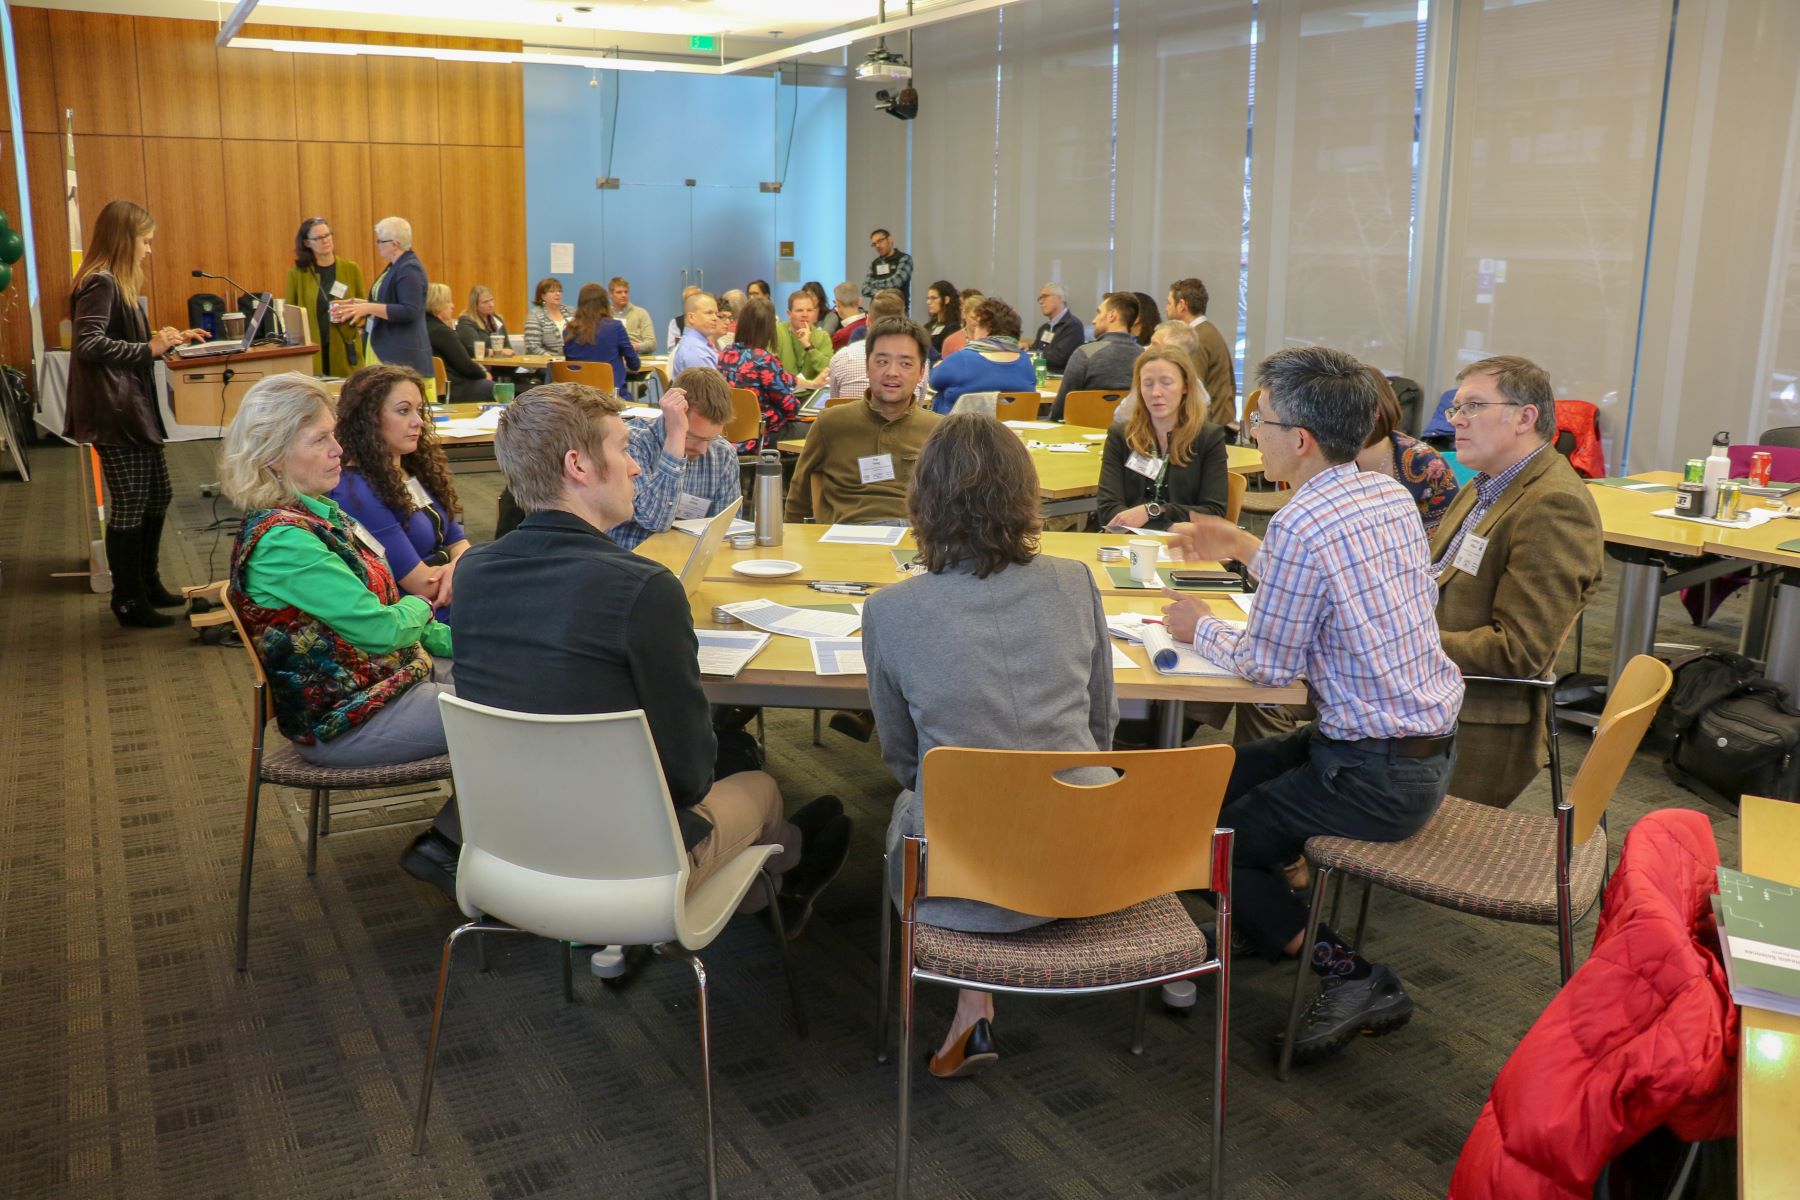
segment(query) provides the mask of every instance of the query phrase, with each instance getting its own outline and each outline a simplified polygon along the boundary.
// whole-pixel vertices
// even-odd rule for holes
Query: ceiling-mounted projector
[[[856,78],[860,81],[879,84],[898,83],[910,80],[913,74],[912,68],[900,57],[882,49],[872,51],[867,59],[856,67]]]

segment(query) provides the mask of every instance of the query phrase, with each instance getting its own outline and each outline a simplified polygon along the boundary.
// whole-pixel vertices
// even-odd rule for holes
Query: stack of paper
[[[671,528],[696,537],[703,537],[712,518],[690,518],[671,522]],[[743,533],[754,533],[754,524],[748,520],[734,519],[726,533],[727,537]]]
[[[866,671],[863,655],[863,642],[857,638],[814,638],[809,643],[813,660],[815,674],[823,676],[832,675],[864,675]]]
[[[907,528],[900,526],[869,526],[849,524],[833,524],[818,540],[822,543],[833,543],[890,546],[897,546],[908,532]]]
[[[1044,430],[1060,428],[1057,423],[1046,421],[1008,420],[1003,423],[1015,431],[1021,429]]]
[[[1215,665],[1197,652],[1191,645],[1175,642],[1164,626],[1145,624],[1142,628],[1142,641],[1152,665],[1159,673],[1167,675],[1233,677],[1235,673],[1227,668]]]
[[[847,638],[860,627],[859,615],[791,607],[763,599],[726,604],[721,607],[739,620],[767,632],[806,639],[825,638]]]
[[[1106,620],[1109,631],[1112,635],[1133,643],[1140,643],[1143,639],[1143,625],[1148,624],[1162,625],[1162,619],[1151,614],[1109,614]]]
[[[767,645],[770,639],[767,633],[697,629],[696,634],[699,644],[699,667],[702,675],[731,679],[736,677],[750,660]]]
[[[1714,900],[1721,928],[1721,939],[1732,997],[1741,1004],[1800,1016],[1800,888],[1721,867],[1718,871],[1719,891]]]

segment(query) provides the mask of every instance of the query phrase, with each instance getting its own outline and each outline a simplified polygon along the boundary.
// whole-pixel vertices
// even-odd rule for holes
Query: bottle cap
[[[1730,442],[1730,436],[1729,431],[1722,430],[1715,433],[1712,443],[1715,447],[1722,447],[1729,446]]]

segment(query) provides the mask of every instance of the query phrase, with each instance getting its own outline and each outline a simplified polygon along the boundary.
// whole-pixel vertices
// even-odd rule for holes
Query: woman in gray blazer
[[[884,758],[904,789],[896,801],[888,832],[890,893],[898,901],[901,838],[924,833],[919,763],[938,745],[1019,750],[1109,750],[1117,713],[1104,609],[1086,565],[1038,554],[1040,515],[1036,473],[1019,437],[989,415],[959,414],[945,418],[924,445],[914,471],[907,505],[924,574],[877,591],[865,604],[863,638],[871,700]],[[961,990],[953,1023],[930,1068],[939,1077],[960,1077],[998,1058],[992,1043],[993,995]],[[938,899],[921,902],[917,917],[930,925],[975,932],[1011,932],[1046,923],[1046,919],[967,900]],[[1091,768],[1099,783],[1113,778],[1106,768]]]

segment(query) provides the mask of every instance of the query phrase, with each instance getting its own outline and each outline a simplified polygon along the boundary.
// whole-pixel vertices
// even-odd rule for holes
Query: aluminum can
[[[1772,454],[1767,451],[1757,451],[1752,454],[1749,475],[1750,482],[1756,487],[1765,487],[1769,486],[1772,469]]]
[[[1718,502],[1714,516],[1715,520],[1736,522],[1739,517],[1740,485],[1733,483],[1720,483],[1718,493]]]
[[[1684,481],[1692,483],[1702,483],[1704,478],[1704,459],[1691,459],[1686,461],[1684,476]]]

